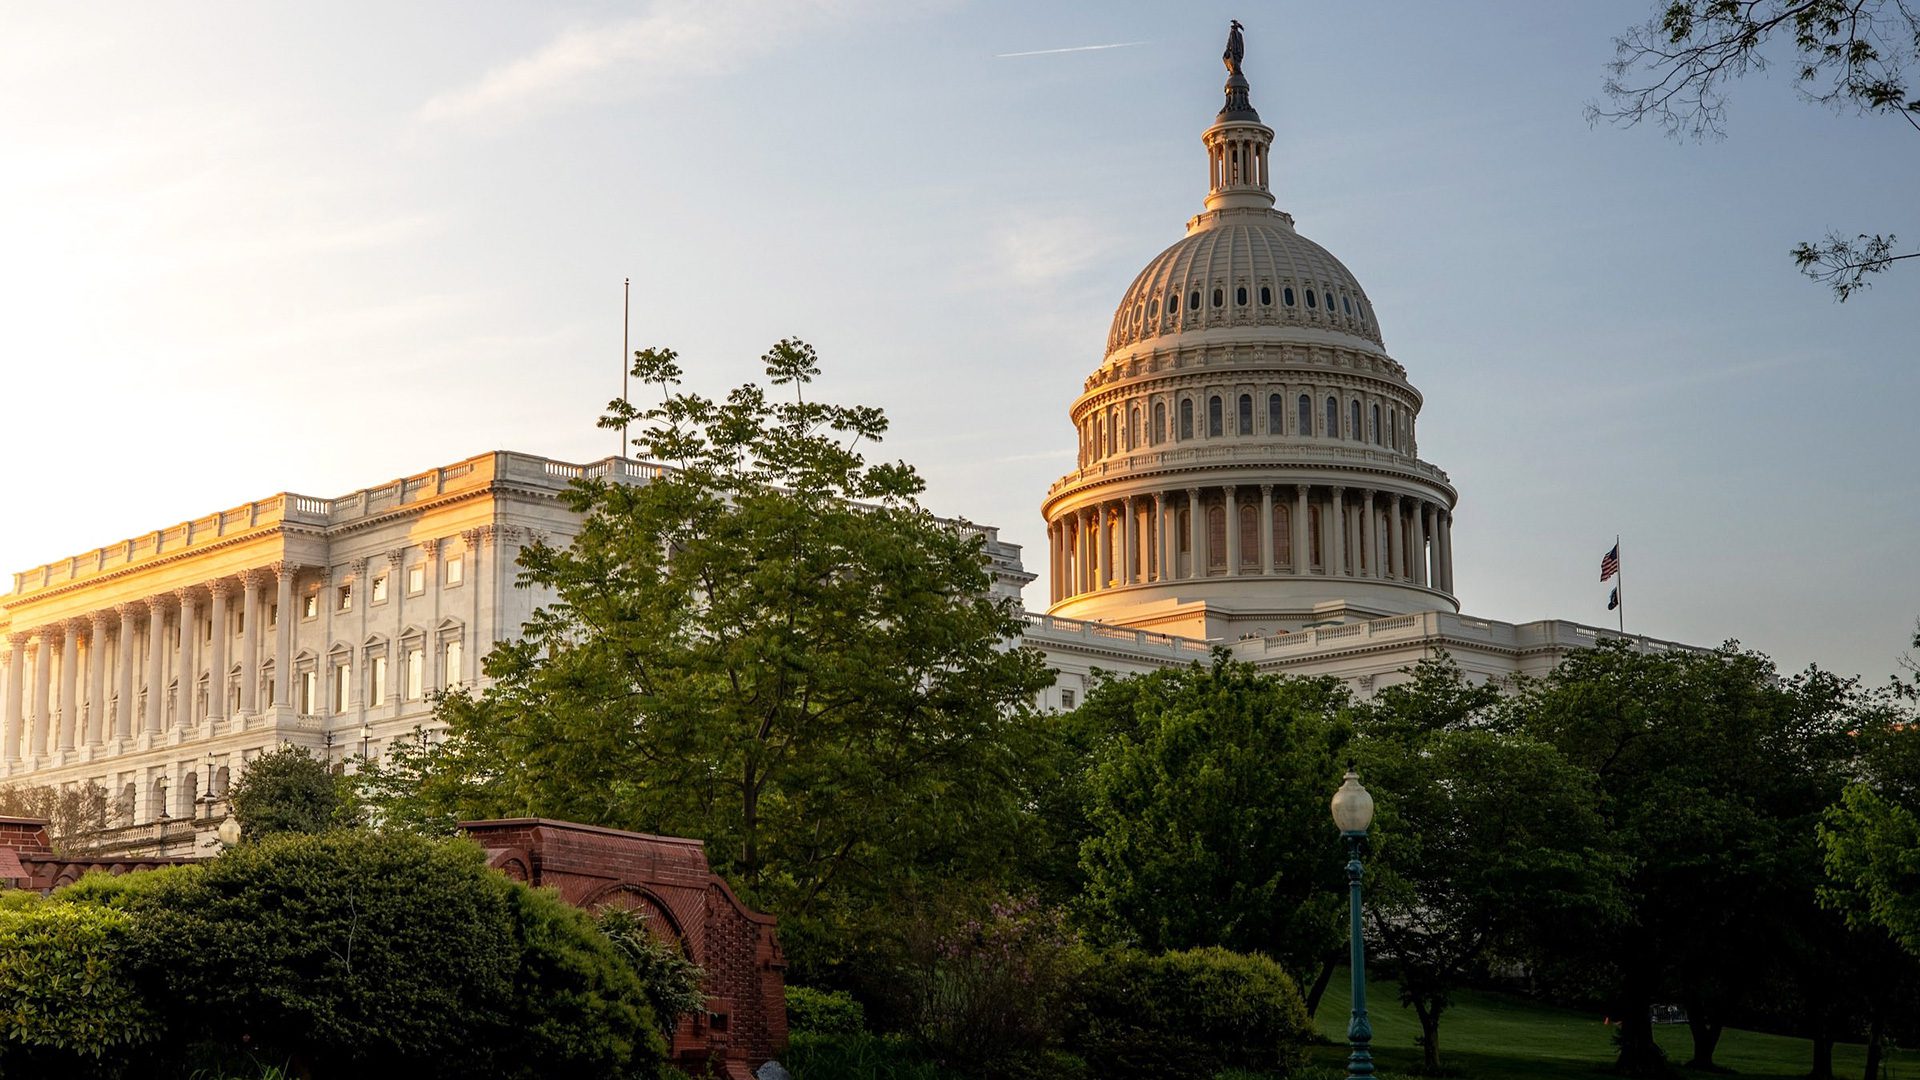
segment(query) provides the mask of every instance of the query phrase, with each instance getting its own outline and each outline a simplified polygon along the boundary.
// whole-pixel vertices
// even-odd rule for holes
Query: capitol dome
[[[1325,248],[1297,233],[1292,216],[1273,207],[1269,157],[1274,131],[1259,121],[1240,64],[1244,50],[1237,25],[1228,42],[1226,104],[1203,134],[1210,180],[1203,211],[1187,221],[1186,235],[1149,261],[1121,296],[1101,360],[1069,411],[1080,442],[1077,469],[1052,485],[1045,501],[1052,569],[1050,614],[1225,640],[1355,619],[1459,608],[1452,592],[1451,522],[1457,494],[1443,471],[1418,458],[1417,420],[1422,398],[1384,346],[1373,304],[1352,272]]]

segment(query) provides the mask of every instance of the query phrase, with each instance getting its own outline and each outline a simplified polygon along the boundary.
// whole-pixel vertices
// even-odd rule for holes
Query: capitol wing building
[[[1100,673],[1135,673],[1207,660],[1218,647],[1265,670],[1340,676],[1366,696],[1442,648],[1477,679],[1546,673],[1568,652],[1617,633],[1561,620],[1514,624],[1463,616],[1453,586],[1452,522],[1459,495],[1445,472],[1418,456],[1419,392],[1386,348],[1375,309],[1353,273],[1275,208],[1269,180],[1273,130],[1261,123],[1234,54],[1223,107],[1203,135],[1209,190],[1182,238],[1150,261],[1121,297],[1101,361],[1070,408],[1078,465],[1045,493],[1047,612],[1028,614],[1025,642],[1041,650],[1059,678],[1040,704],[1070,710]],[[225,788],[256,754],[292,743],[338,763],[430,725],[432,692],[484,682],[479,662],[495,642],[512,638],[545,595],[515,585],[517,551],[537,539],[564,546],[579,527],[561,495],[582,476],[645,484],[660,468],[618,457],[581,465],[501,450],[333,498],[278,494],[19,571],[1,601],[0,784],[106,790],[114,849],[172,856],[198,852],[225,814]],[[982,528],[997,592],[1017,599],[1040,576],[1024,566],[1021,549]],[[1686,648],[1634,636],[1640,648]]]

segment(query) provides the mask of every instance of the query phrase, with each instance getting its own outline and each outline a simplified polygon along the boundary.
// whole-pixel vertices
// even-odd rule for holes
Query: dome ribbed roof
[[[1159,254],[1136,276],[1115,313],[1108,342],[1108,355],[1138,343],[1161,344],[1152,339],[1222,327],[1263,326],[1312,328],[1346,334],[1385,348],[1371,305],[1352,273],[1324,248],[1296,232],[1288,215],[1276,211],[1226,210],[1202,215],[1188,235]]]

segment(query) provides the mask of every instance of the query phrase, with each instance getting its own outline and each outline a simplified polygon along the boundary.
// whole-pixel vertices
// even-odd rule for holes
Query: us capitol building
[[[1026,639],[1059,675],[1040,705],[1065,710],[1082,700],[1096,671],[1134,673],[1206,660],[1217,646],[1264,670],[1341,676],[1366,696],[1441,647],[1478,679],[1537,673],[1613,631],[1556,620],[1514,624],[1463,616],[1453,589],[1452,523],[1459,495],[1445,472],[1418,456],[1421,395],[1386,348],[1375,309],[1353,273],[1273,205],[1270,154],[1274,134],[1251,105],[1236,32],[1229,45],[1225,105],[1203,134],[1209,189],[1185,236],[1147,263],[1120,299],[1101,361],[1070,408],[1078,465],[1045,493],[1047,611],[1028,613]],[[0,784],[105,789],[118,848],[176,855],[196,851],[225,814],[225,788],[254,755],[291,742],[338,763],[431,724],[431,693],[484,681],[479,662],[494,642],[512,637],[545,595],[514,586],[517,551],[536,540],[565,545],[578,528],[561,497],[570,482],[587,475],[645,484],[659,467],[618,457],[581,465],[501,450],[331,498],[279,493],[19,571],[1,601]],[[1019,599],[1036,578],[1017,547],[982,528],[999,593]],[[1640,648],[1685,647],[1634,637]]]

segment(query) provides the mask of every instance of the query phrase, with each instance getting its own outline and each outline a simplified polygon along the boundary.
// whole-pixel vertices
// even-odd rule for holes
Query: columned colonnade
[[[1412,583],[1453,594],[1451,511],[1441,502],[1369,487],[1290,484],[1206,485],[1112,498],[1070,510],[1049,522],[1051,602],[1121,586],[1207,578],[1278,574],[1340,576]]]

